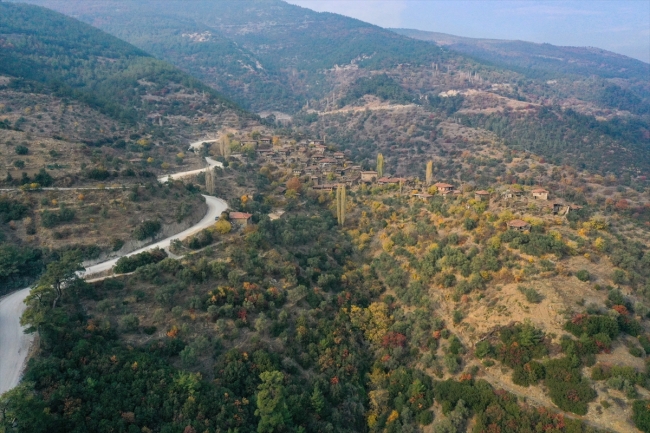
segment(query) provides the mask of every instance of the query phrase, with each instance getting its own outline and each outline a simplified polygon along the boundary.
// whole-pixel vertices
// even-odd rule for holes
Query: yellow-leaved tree
[[[337,218],[339,226],[343,226],[345,221],[346,201],[346,192],[345,185],[340,184],[337,189],[336,197],[337,211]]]
[[[231,223],[223,219],[219,219],[215,224],[215,229],[218,233],[222,234],[226,234],[230,232],[232,230],[232,226]]]
[[[433,161],[428,161],[426,165],[426,184],[429,185],[432,183],[433,179]]]

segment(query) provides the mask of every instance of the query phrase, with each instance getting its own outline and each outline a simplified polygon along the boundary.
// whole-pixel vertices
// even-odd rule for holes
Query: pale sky
[[[549,1],[537,0],[289,0],[287,2],[322,12],[326,11],[342,14],[384,27],[398,27],[440,32],[469,37],[524,40],[534,42],[568,46],[594,46],[650,62],[650,0],[583,0],[567,1],[553,0]]]

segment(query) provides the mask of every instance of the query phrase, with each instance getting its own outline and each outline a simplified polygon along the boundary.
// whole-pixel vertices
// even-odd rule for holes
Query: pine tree
[[[260,378],[262,382],[258,387],[256,416],[260,417],[257,431],[260,433],[273,433],[279,431],[287,430],[291,422],[291,418],[286,401],[286,391],[283,384],[283,376],[281,372],[275,371],[268,371],[260,374]]]
[[[433,163],[432,161],[428,161],[426,167],[426,184],[430,186],[433,180]]]
[[[378,178],[379,178],[383,177],[384,167],[384,159],[383,154],[379,153],[377,156],[377,172]]]
[[[316,386],[310,398],[312,407],[317,414],[320,414],[323,410],[325,406],[325,400],[323,394],[320,390],[318,386]]]

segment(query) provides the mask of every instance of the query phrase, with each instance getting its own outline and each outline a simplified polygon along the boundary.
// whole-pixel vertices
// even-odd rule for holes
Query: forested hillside
[[[320,74],[336,65],[347,65],[351,63],[373,70],[405,63],[430,64],[437,61],[444,55],[441,50],[426,43],[407,38],[363,22],[334,14],[318,13],[277,0],[269,1],[217,2],[200,1],[187,8],[185,2],[171,1],[160,4],[154,1],[132,2],[114,9],[111,2],[60,2],[47,0],[37,2],[81,19],[128,41],[145,50],[171,62],[220,89],[235,100],[254,110],[275,109],[292,112],[299,110],[309,98],[320,99],[331,90],[331,85]]]
[[[58,96],[69,97],[80,101],[119,120],[132,123],[143,120],[158,107],[148,106],[143,97],[147,92],[147,86],[153,86],[157,92],[172,84],[184,87],[193,91],[205,92],[204,100],[206,105],[235,109],[235,105],[222,98],[208,87],[171,66],[116,38],[80,22],[49,10],[22,5],[5,4],[1,5],[0,28],[3,49],[1,54],[0,73],[18,79],[11,87],[33,86],[32,82],[46,86],[43,90],[50,91]]]
[[[593,66],[609,54],[579,52],[581,67],[487,61],[335,14],[318,13],[276,0],[208,1],[37,0],[82,21],[36,6],[0,2],[0,201],[0,293],[33,284],[21,323],[38,337],[20,385],[0,397],[0,433],[80,432],[175,433],[367,432],[372,433],[580,433],[650,431],[650,116],[645,112],[647,80],[624,58]],[[207,217],[207,228],[183,238],[178,234],[206,214],[203,195],[227,200],[229,211]],[[83,279],[77,273],[86,259],[99,261],[120,254],[115,267]],[[173,238],[167,247],[129,256],[123,254],[163,237]],[[263,121],[236,105],[280,116]],[[173,180],[163,175],[192,170],[187,178]],[[615,75],[619,65],[631,65],[627,76]],[[204,172],[204,156],[220,161]]]
[[[162,233],[171,226],[188,224],[204,213],[205,205],[196,190],[179,187],[162,192],[153,188],[158,174],[201,166],[201,158],[185,151],[190,140],[225,125],[256,124],[255,118],[195,78],[123,41],[81,22],[51,10],[24,4],[0,3],[0,160],[0,186],[5,189],[0,195],[0,293],[23,286],[38,276],[46,264],[70,248],[81,248],[84,259],[94,259],[116,251],[133,249],[138,241],[132,233],[144,221],[155,221]],[[172,210],[169,215],[159,212],[162,207]],[[96,218],[102,219],[101,229]]]
[[[443,119],[459,110],[470,115],[465,124],[480,128],[489,127],[515,149],[528,149],[574,166],[597,171],[601,174],[615,173],[644,174],[650,165],[646,152],[650,138],[647,64],[608,52],[522,43],[482,41],[481,45],[514,60],[507,62],[470,53],[471,58],[454,50],[454,44],[439,48],[436,44],[409,38],[381,28],[339,15],[315,12],[279,1],[209,2],[196,0],[189,9],[183,2],[168,1],[161,3],[154,1],[123,3],[116,9],[112,1],[89,2],[38,0],[39,4],[45,4],[97,26],[171,62],[253,110],[266,112],[276,110],[294,115],[295,122],[318,120],[318,116],[337,110],[357,110],[364,107],[391,115],[382,107],[387,104],[418,104],[428,111],[450,92],[464,96],[463,105],[444,112]],[[400,143],[383,141],[379,133],[379,141],[373,136],[359,136],[360,141],[373,141],[377,148],[390,148]],[[516,113],[502,108],[528,102],[529,109]],[[548,107],[558,122],[550,119],[540,107]],[[568,61],[553,61],[560,52]],[[538,125],[539,116],[547,116],[543,126]],[[505,123],[518,126],[511,128],[495,127]]]

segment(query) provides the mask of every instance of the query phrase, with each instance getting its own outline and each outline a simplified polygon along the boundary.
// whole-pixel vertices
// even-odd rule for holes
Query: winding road
[[[29,334],[25,334],[20,324],[20,318],[26,307],[24,300],[29,294],[31,288],[23,288],[0,299],[0,395],[16,386],[19,382],[34,336]],[[208,209],[206,215],[195,225],[175,235],[132,252],[123,256],[130,256],[155,248],[167,248],[173,240],[186,238],[214,224],[215,218],[228,208],[227,204],[224,200],[210,196],[204,195]],[[176,179],[197,174],[215,166],[222,166],[221,163],[210,158],[206,158],[208,167],[161,177],[158,182],[165,182],[171,179]],[[118,258],[87,267],[80,276],[85,277],[111,269],[116,263]],[[205,141],[191,143],[190,148],[195,148]]]

